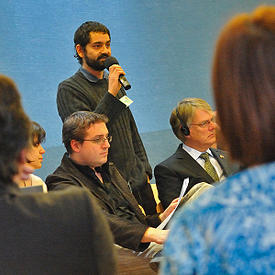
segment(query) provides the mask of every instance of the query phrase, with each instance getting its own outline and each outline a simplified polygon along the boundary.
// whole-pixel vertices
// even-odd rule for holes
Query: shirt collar
[[[101,173],[105,173],[109,174],[109,162],[107,162],[100,167],[96,167],[94,172],[93,168],[92,170],[89,166],[83,165],[81,165],[77,163],[68,156],[70,155],[67,155],[69,160],[73,163],[74,166],[84,174],[89,176],[91,175],[95,175],[95,171],[97,172]]]
[[[79,71],[83,74],[85,78],[91,82],[95,83],[99,81],[101,79],[99,79],[95,76],[86,70],[82,67],[80,67]],[[105,71],[104,70],[103,77],[103,78],[108,79],[108,73]]]
[[[190,147],[183,143],[182,144],[182,148],[188,153],[196,160],[198,159],[203,152],[201,152],[195,149]],[[213,157],[213,155],[210,149],[206,150],[206,151],[209,155]]]

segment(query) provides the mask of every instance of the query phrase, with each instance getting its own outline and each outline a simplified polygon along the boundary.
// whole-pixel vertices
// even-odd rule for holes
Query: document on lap
[[[184,179],[181,190],[179,197],[179,199],[176,207],[175,208],[170,214],[157,228],[160,229],[164,229],[164,228],[170,220],[172,216],[178,207],[185,193],[189,183],[189,178],[185,178],[187,179]]]

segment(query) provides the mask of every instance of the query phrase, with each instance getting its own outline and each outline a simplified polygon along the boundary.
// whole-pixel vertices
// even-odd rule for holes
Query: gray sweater
[[[84,71],[84,75],[81,69],[71,77],[59,84],[57,96],[57,103],[58,111],[62,121],[73,112],[82,110],[91,111],[104,114],[110,119],[107,125],[109,132],[113,139],[109,153],[109,160],[113,161],[127,182],[129,181],[133,190],[137,190],[141,188],[146,181],[146,175],[152,178],[152,171],[141,139],[133,116],[129,108],[118,99],[126,94],[122,87],[116,98],[108,92],[108,80],[105,76],[103,79],[98,79]]]

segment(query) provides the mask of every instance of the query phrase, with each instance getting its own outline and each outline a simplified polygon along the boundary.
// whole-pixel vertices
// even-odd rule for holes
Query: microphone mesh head
[[[117,59],[115,57],[111,56],[109,56],[109,58],[108,56],[104,62],[104,64],[106,69],[109,69],[109,67],[115,64],[119,64]]]

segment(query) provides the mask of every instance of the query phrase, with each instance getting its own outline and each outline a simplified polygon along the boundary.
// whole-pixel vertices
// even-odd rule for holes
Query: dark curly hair
[[[90,41],[90,32],[96,32],[107,33],[111,40],[110,32],[108,28],[104,25],[98,22],[94,21],[88,21],[84,23],[76,30],[76,31],[74,35],[74,46],[75,46],[79,44],[84,50],[86,46]],[[79,63],[82,64],[82,58],[80,57],[75,48],[75,53],[74,57],[77,58]]]

